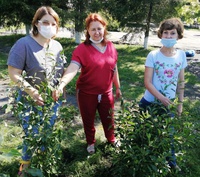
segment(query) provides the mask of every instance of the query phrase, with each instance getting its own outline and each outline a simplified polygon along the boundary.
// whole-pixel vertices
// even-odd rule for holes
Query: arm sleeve
[[[17,41],[11,49],[9,53],[8,59],[7,61],[7,65],[9,65],[18,69],[19,69],[23,70],[25,65],[26,58],[25,51],[25,46],[20,39],[19,41]]]
[[[145,64],[145,66],[153,68],[154,67],[153,62],[154,64],[153,59],[153,55],[151,51],[147,56]]]
[[[186,55],[184,51],[182,51],[182,56],[183,60],[182,65],[182,69],[186,68],[187,66],[187,62]]]

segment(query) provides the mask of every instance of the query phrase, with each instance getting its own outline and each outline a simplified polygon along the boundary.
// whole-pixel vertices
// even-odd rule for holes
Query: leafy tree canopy
[[[147,18],[149,14],[149,10],[150,4],[153,8],[152,9],[152,14],[151,21],[154,23],[158,23],[164,19],[167,18],[174,16],[178,16],[177,9],[182,6],[183,1],[181,0],[161,0],[163,1],[157,0],[110,0],[105,3],[107,8],[112,15],[119,21],[121,26],[133,27],[134,26],[140,25],[140,26],[145,23]]]

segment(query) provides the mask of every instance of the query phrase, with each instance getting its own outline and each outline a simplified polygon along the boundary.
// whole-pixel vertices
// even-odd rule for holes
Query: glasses
[[[51,23],[48,21],[44,21],[38,20],[38,22],[42,24],[44,26],[51,26],[49,25],[53,26],[57,26],[57,23],[53,22],[55,23]]]

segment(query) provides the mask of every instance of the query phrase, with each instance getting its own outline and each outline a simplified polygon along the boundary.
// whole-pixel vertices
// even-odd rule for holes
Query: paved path
[[[190,49],[196,50],[200,50],[200,31],[196,30],[185,30],[183,39],[179,40],[178,41],[176,45],[177,48],[180,48],[184,50],[192,50]],[[149,39],[148,41],[148,45],[151,46],[161,46],[160,40],[157,36],[157,35],[151,32],[150,33]],[[121,37],[127,33],[119,32],[111,32],[109,36],[109,40],[110,39],[115,42],[120,40]],[[143,45],[143,39],[141,39],[139,43]]]
[[[176,45],[177,48],[180,48],[184,50],[192,50],[190,49],[196,50],[200,50],[200,46],[199,48],[200,42],[200,30],[185,30],[184,33],[184,38],[178,41],[178,42]],[[148,44],[150,46],[161,46],[160,40],[155,33],[151,32],[150,33]],[[126,33],[122,32],[109,32],[108,38],[112,41],[114,42],[118,42]],[[61,37],[70,38],[74,37],[73,33],[65,28],[60,28],[59,32],[57,36],[57,37]],[[137,40],[135,41],[130,41],[133,43],[137,43],[139,42],[142,46],[143,44],[143,35],[139,34],[134,40]],[[0,35],[8,35],[12,33],[8,31],[7,31],[4,33],[0,33]],[[25,30],[21,30],[17,32],[20,34],[20,33],[25,34]],[[84,39],[84,34],[82,34],[82,39]],[[135,35],[137,36],[137,34]]]
[[[194,59],[200,61],[200,38],[200,30],[185,30],[184,33],[184,37],[178,41],[175,47],[179,48],[185,51],[188,50],[195,50],[196,52]],[[160,39],[158,38],[156,33],[154,32],[150,32],[150,33],[148,41],[148,46],[161,47]],[[123,37],[123,36],[127,34],[128,33],[120,32],[109,32],[108,39],[114,42],[115,43],[119,43]],[[128,40],[127,43],[131,43],[133,44],[137,43],[138,44],[143,45],[144,37],[144,35],[140,33],[141,34],[135,34],[135,36],[132,40]],[[69,38],[73,37],[73,34],[69,31],[65,29],[61,29],[58,34],[58,37],[64,37]],[[82,38],[84,41],[84,34],[82,34]]]
[[[196,52],[194,57],[192,58],[197,60],[194,61],[200,61],[200,31],[196,30],[185,30],[184,32],[184,36],[182,39],[178,40],[177,44],[174,46],[177,48],[179,48],[185,51],[190,50],[195,50]],[[150,35],[148,41],[148,46],[161,47],[162,44],[161,44],[160,40],[155,33],[150,32]],[[118,42],[126,33],[120,32],[111,32],[109,36],[109,39],[114,42]],[[143,35],[142,38],[139,39],[135,38],[135,43],[140,43],[138,44],[143,45],[144,37]],[[134,41],[131,42],[134,43]],[[139,38],[141,35],[138,37]]]
[[[178,41],[178,42],[176,45],[177,48],[180,48],[184,50],[192,50],[199,51],[200,53],[200,31],[196,30],[185,30],[184,34],[184,38]],[[1,107],[1,106],[7,103],[8,99],[8,91],[7,93],[8,85],[8,81],[2,81],[1,79],[0,90],[0,109]],[[156,34],[150,33],[148,44],[150,46],[154,46],[158,47],[161,46],[160,40],[157,36]],[[111,41],[116,42],[120,41],[120,39],[127,33],[119,32],[110,32],[108,37]],[[63,29],[59,31],[58,37],[63,37],[70,38],[73,36],[71,32],[65,29]],[[200,58],[200,54],[198,54],[196,53],[193,61],[199,62]],[[136,39],[137,41],[135,42],[140,42],[141,45],[143,45],[143,40],[142,38],[140,39]],[[1,113],[1,109],[0,111]]]
[[[200,42],[199,44],[200,38],[200,31],[196,31],[186,30],[185,29],[184,36],[182,39],[178,40],[177,44],[176,45],[177,48],[181,48],[183,50],[189,50],[187,49],[192,50],[190,49],[196,50],[200,50],[200,44],[199,46]],[[150,45],[156,45],[161,46],[160,41],[160,39],[156,39],[157,36],[155,35],[150,35],[149,44]]]

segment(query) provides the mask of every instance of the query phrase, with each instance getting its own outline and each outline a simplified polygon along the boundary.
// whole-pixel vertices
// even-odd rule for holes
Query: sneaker
[[[20,177],[24,177],[26,172],[25,170],[29,167],[30,162],[28,161],[25,162],[28,164],[21,164],[19,169],[18,176]]]
[[[177,164],[176,163],[175,161],[169,160],[168,159],[168,164],[170,167],[171,168],[175,168]]]
[[[116,140],[115,143],[115,147],[119,148],[121,146],[121,142],[118,140]]]
[[[180,172],[182,171],[180,167],[176,164],[177,165],[172,165],[170,166],[171,170],[174,170]]]
[[[176,163],[176,162],[171,160],[170,162],[169,157],[165,158],[168,159],[168,164],[172,170],[175,170],[180,172],[181,170],[181,169]]]
[[[91,154],[95,153],[95,149],[94,144],[90,144],[92,145],[88,145],[87,147],[87,151],[90,155]]]
[[[121,146],[121,142],[118,140],[114,141],[116,142],[110,142],[110,143],[112,146],[117,148]]]

